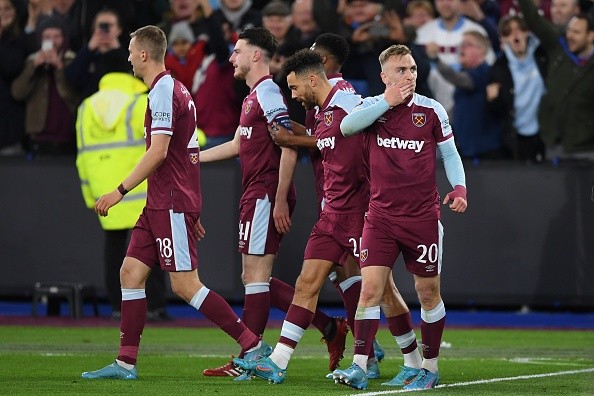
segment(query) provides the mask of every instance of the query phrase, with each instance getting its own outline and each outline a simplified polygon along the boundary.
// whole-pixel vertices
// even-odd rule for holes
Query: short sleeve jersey
[[[370,181],[371,187],[369,212],[389,218],[424,220],[440,219],[439,198],[436,179],[436,156],[437,144],[453,137],[448,117],[443,106],[436,101],[415,93],[408,103],[392,107],[375,121],[367,130],[366,136],[369,147]],[[364,99],[362,107],[379,100],[380,96]]]
[[[289,116],[286,104],[278,86],[273,81],[271,76],[267,76],[256,83],[243,102],[240,118],[240,146],[239,153],[242,171],[242,186],[245,192],[256,184],[272,180],[277,181],[280,164],[281,150],[273,141],[267,127],[274,122],[282,125],[288,129],[291,129]]]
[[[147,208],[158,210],[172,210],[176,212],[190,212],[199,213],[201,209],[199,147],[197,139],[195,115],[195,106],[191,96],[183,84],[172,78],[169,72],[163,72],[156,77],[148,95],[148,103],[144,121],[146,147],[148,151],[153,136],[163,134],[171,136],[166,158],[153,174],[148,177]]]
[[[324,173],[320,151],[316,149],[311,149],[309,153],[313,169],[316,186],[316,193],[320,202],[324,195],[323,186],[324,188]],[[347,81],[342,78],[342,74],[336,73],[327,76],[331,85],[336,86],[341,90],[354,93],[356,92],[352,85]],[[306,135],[311,136],[314,134],[316,109],[306,110],[305,121]]]
[[[317,141],[317,146],[321,153],[324,169],[324,212],[346,214],[363,212],[367,210],[369,195],[368,171],[365,156],[364,143],[365,137],[362,133],[351,137],[344,137],[340,130],[340,124],[343,118],[355,108],[361,101],[360,96],[350,92],[342,91],[335,85],[316,116],[315,123],[315,134]]]

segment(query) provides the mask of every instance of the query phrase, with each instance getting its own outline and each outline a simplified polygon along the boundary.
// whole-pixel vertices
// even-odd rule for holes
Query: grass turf
[[[259,379],[238,383],[228,377],[218,378],[202,377],[202,369],[223,365],[238,348],[221,330],[210,328],[145,328],[138,364],[139,381],[81,380],[80,372],[100,368],[112,362],[117,352],[119,330],[115,328],[75,328],[1,326],[0,331],[0,394],[94,394],[99,395],[116,394],[137,395],[165,394],[182,395],[198,393],[202,395],[341,395],[366,393],[334,384],[332,380],[325,379],[328,361],[325,346],[319,342],[319,335],[314,329],[307,331],[290,364],[285,383],[273,386]],[[499,330],[470,330],[446,329],[444,338],[452,347],[442,349],[440,356],[440,371],[443,387],[430,391],[436,395],[594,395],[594,333],[590,331]],[[399,389],[389,388],[379,385],[395,375],[402,360],[392,336],[382,328],[377,337],[386,350],[386,358],[380,365],[381,379],[371,381],[367,393],[386,391],[401,393]],[[351,362],[352,340],[349,336],[342,367],[347,367]],[[278,338],[279,329],[268,329],[265,338],[273,346]],[[580,370],[585,372],[533,378],[514,378]],[[513,379],[493,382],[488,380],[513,377]]]

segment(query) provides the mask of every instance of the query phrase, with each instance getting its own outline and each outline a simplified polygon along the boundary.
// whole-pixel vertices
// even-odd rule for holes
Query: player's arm
[[[149,148],[136,166],[124,181],[113,191],[100,197],[95,206],[95,211],[101,216],[107,216],[110,208],[122,200],[124,196],[127,192],[132,190],[151,175],[162,163],[166,159],[171,136],[167,134],[155,134],[151,136],[151,144]]]
[[[200,162],[210,162],[222,160],[236,157],[239,155],[240,135],[240,127],[238,126],[235,133],[234,138],[230,141],[200,152],[199,157]]]
[[[371,125],[383,114],[391,107],[382,95],[366,98],[358,105],[354,108],[352,112],[345,117],[341,122],[340,126],[341,132],[344,136],[351,136],[360,132]]]
[[[455,144],[453,136],[443,142],[439,142],[437,146],[440,152],[448,180],[453,188],[453,191],[447,194],[443,203],[446,204],[451,201],[452,201],[449,206],[453,211],[461,213],[465,211],[467,207],[466,189],[465,174],[462,161]]]
[[[295,135],[287,130],[286,128],[281,125],[277,124],[271,124],[268,128],[271,137],[276,144],[282,147],[295,147],[316,148],[316,140],[315,136],[301,135]]]
[[[291,217],[287,199],[292,183],[293,177],[298,155],[297,151],[291,148],[281,147],[281,154],[279,170],[279,180],[275,200],[275,206],[273,212],[273,216],[276,228],[278,232],[284,234],[288,232],[291,226]]]
[[[291,128],[293,135],[300,136],[307,136],[307,134],[305,126],[295,121],[291,120]]]

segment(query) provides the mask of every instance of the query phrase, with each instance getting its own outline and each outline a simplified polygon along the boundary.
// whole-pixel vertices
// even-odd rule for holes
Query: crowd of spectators
[[[418,65],[418,93],[435,98],[441,102],[449,113],[461,154],[468,159],[514,159],[538,163],[548,158],[574,158],[594,160],[594,56],[594,0],[285,0],[0,0],[0,155],[37,157],[74,154],[76,106],[95,92],[108,64],[127,62],[129,33],[141,26],[152,24],[161,27],[168,37],[167,68],[191,91],[197,106],[197,125],[208,136],[207,145],[212,146],[231,139],[238,123],[242,100],[247,93],[245,83],[234,80],[232,68],[228,60],[239,33],[247,27],[263,26],[273,33],[280,46],[271,64],[271,72],[285,93],[292,119],[303,124],[304,111],[301,105],[291,99],[281,68],[285,59],[299,49],[309,48],[319,33],[332,32],[343,35],[350,43],[350,54],[342,69],[344,78],[364,97],[383,93],[378,57],[382,50],[395,43],[408,44]]]

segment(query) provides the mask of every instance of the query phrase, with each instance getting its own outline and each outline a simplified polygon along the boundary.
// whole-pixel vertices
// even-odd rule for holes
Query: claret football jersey
[[[254,183],[270,179],[278,180],[281,153],[281,149],[273,141],[268,130],[268,126],[275,122],[291,130],[290,120],[286,104],[277,84],[272,80],[272,76],[267,76],[256,83],[244,100],[240,117],[240,146],[239,153],[242,171],[242,185],[245,192]]]
[[[145,115],[145,138],[147,151],[151,145],[152,136],[163,134],[171,136],[167,156],[164,161],[148,179],[147,209],[167,210],[172,209],[177,212],[200,212],[201,208],[199,149],[197,138],[195,115],[195,106],[191,96],[183,84],[171,77],[170,73],[167,71],[157,75],[149,92],[147,109]]]
[[[369,150],[371,192],[369,211],[378,214],[402,218],[413,217],[418,220],[439,218],[439,197],[436,181],[436,152],[438,143],[453,137],[446,110],[436,101],[415,93],[408,102],[391,108],[376,120],[367,130],[366,136]],[[377,101],[381,96],[366,98],[361,106],[365,106]]]

